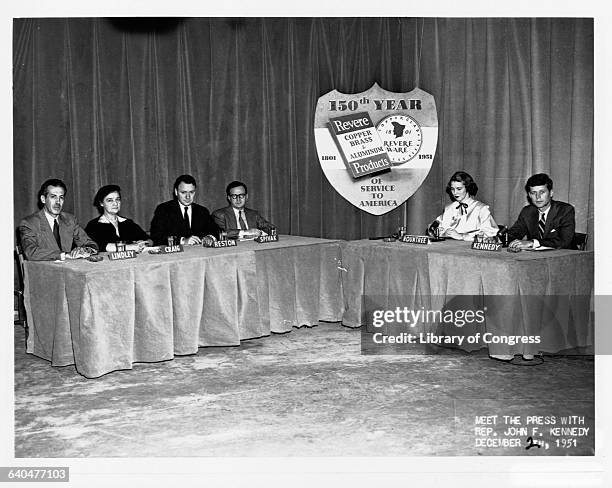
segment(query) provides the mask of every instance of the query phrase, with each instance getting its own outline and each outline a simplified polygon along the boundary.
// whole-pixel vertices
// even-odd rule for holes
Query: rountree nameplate
[[[369,90],[358,94],[343,94],[334,90],[318,98],[314,123],[315,139],[320,165],[329,182],[348,201],[360,209],[374,215],[382,215],[402,204],[415,193],[430,171],[434,158],[437,144],[438,124],[436,108],[433,96],[418,88],[407,93],[397,93],[386,91],[375,83]]]

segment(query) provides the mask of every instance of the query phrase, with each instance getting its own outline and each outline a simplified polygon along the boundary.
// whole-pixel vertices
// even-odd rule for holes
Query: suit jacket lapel
[[[236,219],[235,213],[232,206],[230,205],[227,209],[228,220],[229,228],[234,229],[240,229],[240,226]]]
[[[528,227],[529,235],[532,239],[537,238],[538,234],[538,228],[539,212],[535,206],[531,205],[532,217],[528,221]]]
[[[41,246],[54,249],[59,249],[56,242],[51,229],[45,215],[44,210],[40,210],[39,215],[39,225],[41,240]]]
[[[245,208],[245,215],[247,219],[248,223],[249,226],[255,228],[259,228],[259,223],[257,220],[257,212],[251,209],[247,208]]]
[[[558,212],[558,207],[554,201],[551,201],[551,206],[546,219],[545,228],[545,235],[549,233],[554,227],[553,226],[553,219],[555,219]]]
[[[58,217],[58,222],[60,233],[60,237],[62,245],[62,251],[68,252],[72,249],[73,237],[72,230],[72,226],[69,225],[67,220],[63,213]],[[51,232],[52,239],[55,243],[55,239]]]

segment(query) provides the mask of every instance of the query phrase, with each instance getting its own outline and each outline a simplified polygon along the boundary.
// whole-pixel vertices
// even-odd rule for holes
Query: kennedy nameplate
[[[498,252],[502,250],[502,243],[474,241],[476,242],[473,242],[471,248],[477,250],[489,251]]]

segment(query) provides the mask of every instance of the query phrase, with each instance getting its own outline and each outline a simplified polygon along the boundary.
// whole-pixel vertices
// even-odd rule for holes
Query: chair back
[[[14,251],[14,257],[16,260],[17,264],[16,268],[17,272],[18,289],[14,291],[14,294],[17,299],[17,305],[16,316],[14,322],[16,324],[21,324],[26,330],[26,340],[27,338],[27,319],[23,300],[24,298],[24,281],[25,277],[24,268],[24,261],[25,259],[20,245],[16,245]]]
[[[583,251],[586,250],[587,243],[588,239],[588,234],[584,233],[575,233],[572,241],[571,248]]]
[[[18,267],[17,266],[18,271],[18,275],[20,286],[20,288],[23,292],[24,274],[24,264],[25,258],[22,250],[20,245],[16,245],[14,251],[14,256],[17,261]]]

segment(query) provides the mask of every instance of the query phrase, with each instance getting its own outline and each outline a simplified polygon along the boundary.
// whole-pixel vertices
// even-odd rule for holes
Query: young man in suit
[[[532,176],[526,181],[525,189],[530,204],[522,209],[517,220],[508,232],[510,242],[509,247],[516,250],[527,249],[536,249],[540,247],[547,247],[559,249],[570,249],[575,231],[575,211],[572,205],[552,199],[553,195],[553,182],[547,174],[541,173]],[[522,240],[524,236],[527,240]]]
[[[227,232],[227,237],[232,239],[241,238],[253,238],[269,234],[272,229],[274,229],[274,225],[268,222],[258,211],[245,207],[248,200],[247,185],[239,181],[233,181],[226,186],[226,195],[229,205],[225,207],[218,209],[213,212],[213,218],[220,229]]]
[[[166,245],[168,236],[174,236],[180,239],[180,243],[186,245],[201,245],[203,241],[210,242],[216,240],[219,230],[206,207],[194,203],[197,183],[192,175],[180,175],[174,183],[174,199],[170,201],[159,204],[156,209],[151,224],[150,235],[156,245]]]
[[[49,179],[43,183],[38,193],[39,204],[40,210],[23,219],[19,225],[20,242],[26,259],[31,260],[56,260],[73,259],[90,256],[97,253],[98,246],[79,225],[76,218],[71,214],[62,211],[66,192],[66,185],[60,179]]]
[[[575,213],[573,205],[553,200],[553,182],[547,174],[542,173],[531,176],[527,181],[525,187],[529,204],[522,209],[517,220],[507,233],[510,241],[509,248],[519,251],[523,249],[536,249],[540,247],[560,248],[570,248],[573,239],[575,227]],[[543,357],[527,354],[521,356],[501,355],[491,355],[492,358],[518,365],[537,365],[543,363]]]

